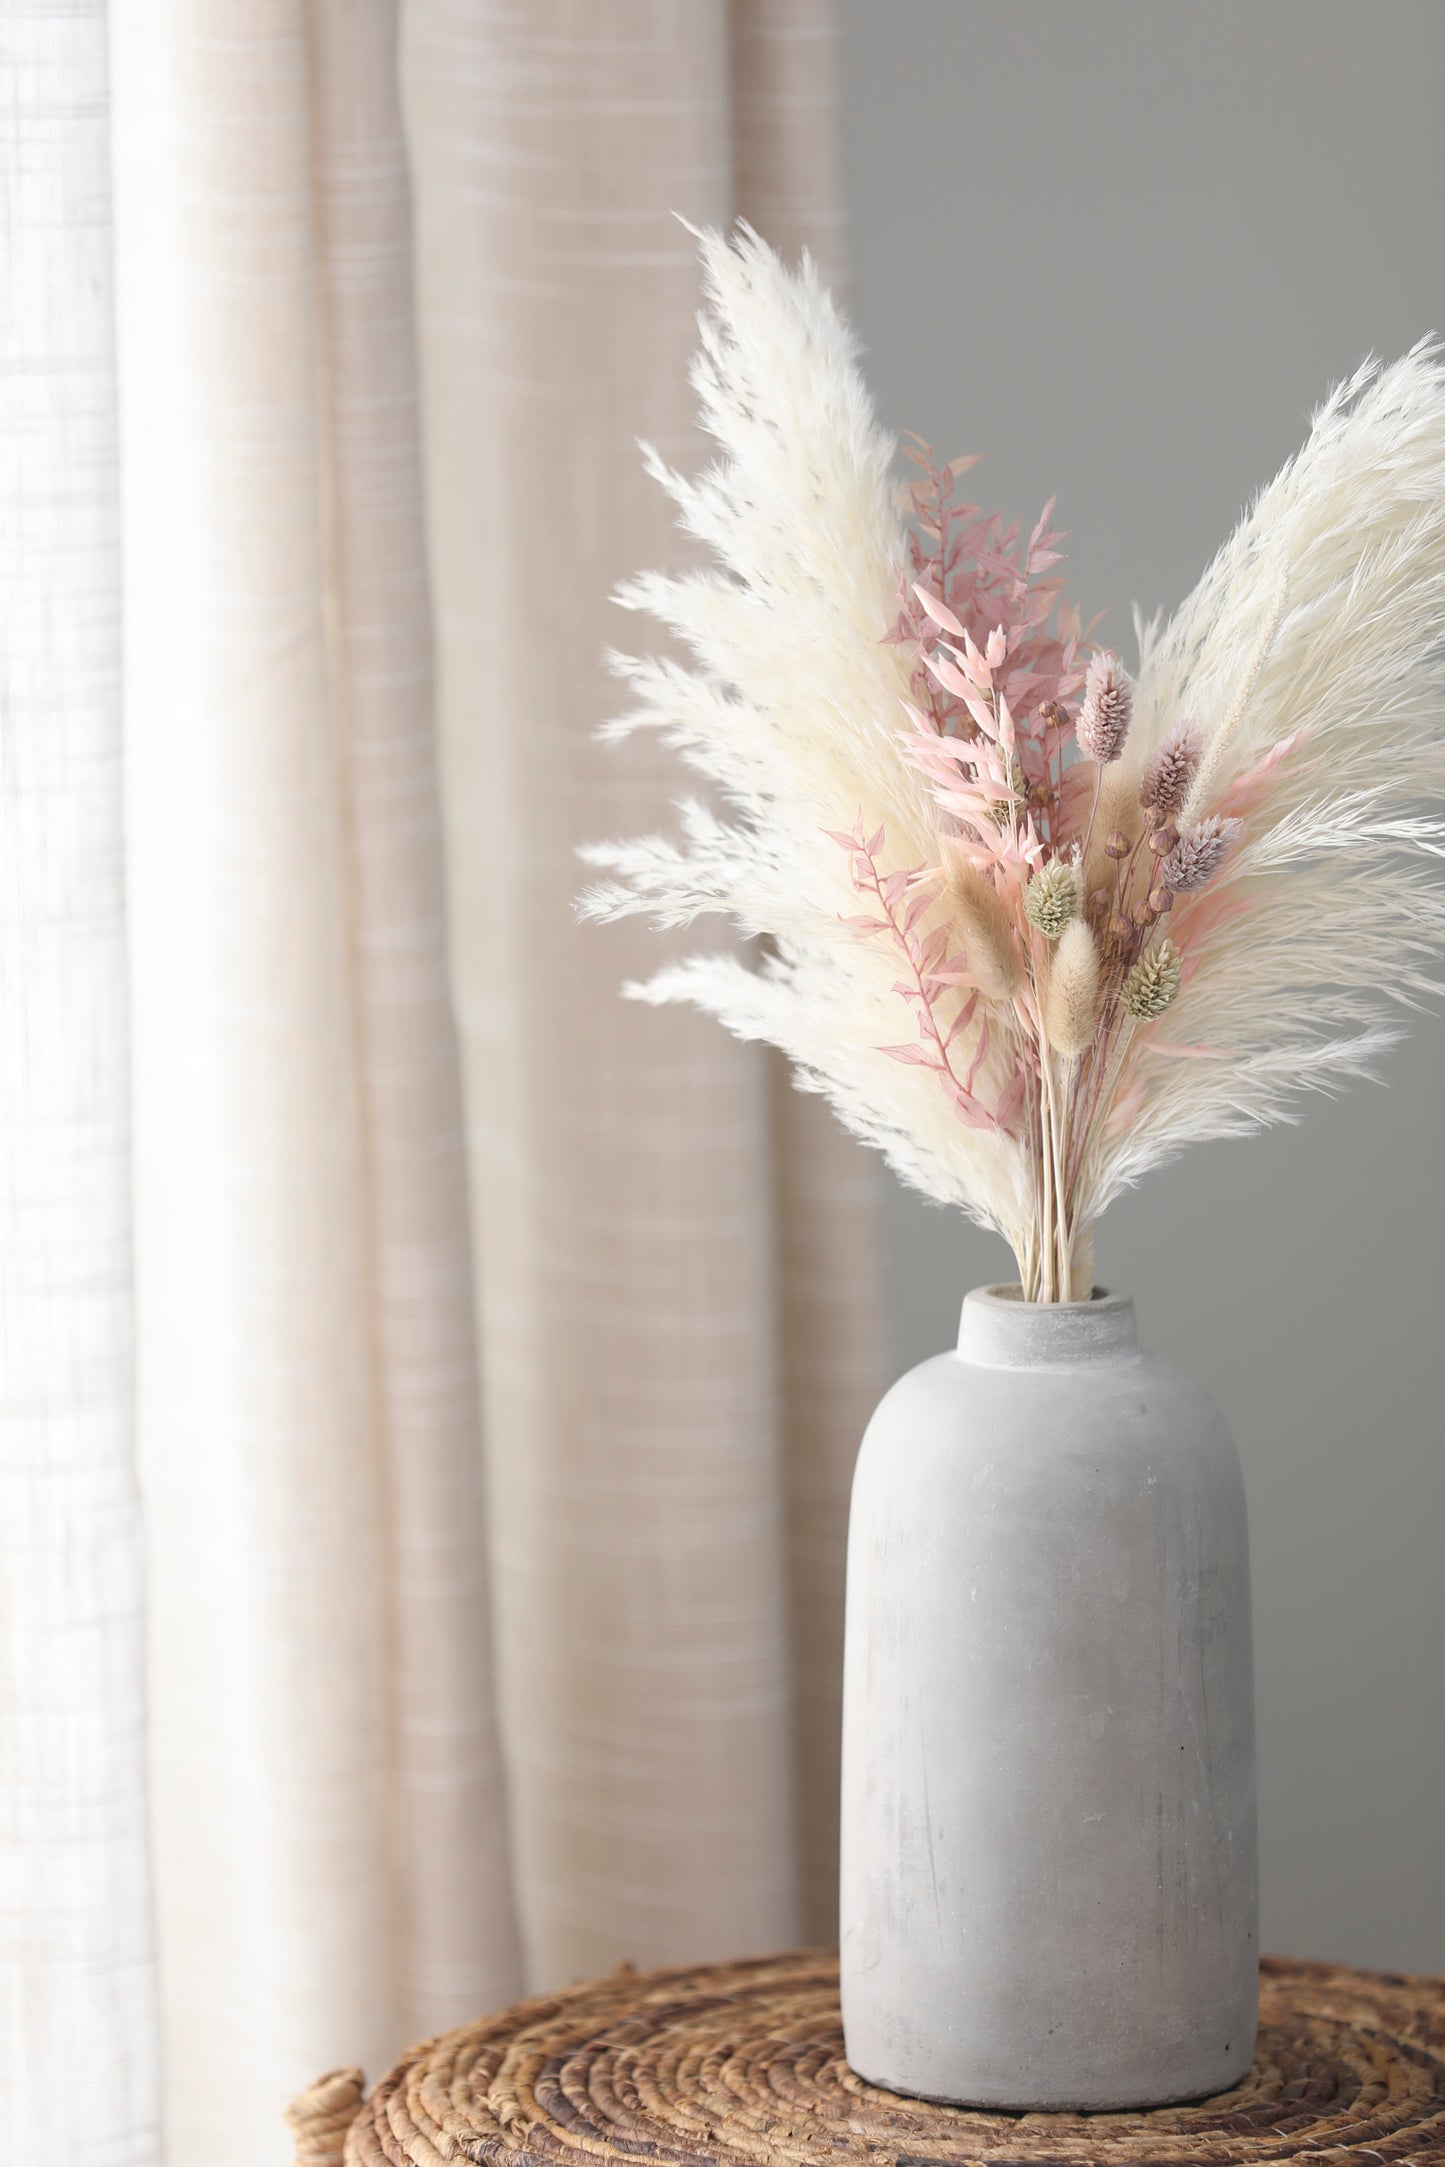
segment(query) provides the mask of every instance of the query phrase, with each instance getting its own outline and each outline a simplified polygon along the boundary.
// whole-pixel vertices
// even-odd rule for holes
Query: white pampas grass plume
[[[1098,949],[1088,923],[1076,917],[1065,926],[1050,959],[1044,1002],[1044,1033],[1049,1044],[1062,1056],[1073,1060],[1087,1051],[1093,1042],[1098,1023],[1100,999],[1100,970]]]
[[[1052,859],[1035,871],[1024,893],[1024,911],[1030,922],[1050,940],[1057,939],[1071,920],[1078,915],[1081,903],[1079,866],[1072,860]]]
[[[1301,450],[1262,493],[1165,629],[1143,629],[1133,732],[1147,758],[1184,714],[1197,718],[1204,753],[1184,812],[1243,819],[1243,833],[1204,891],[1179,895],[1170,930],[1189,970],[1169,1015],[1141,1043],[1127,1122],[1116,1123],[1090,1169],[1081,1208],[1095,1214],[1122,1188],[1193,1142],[1297,1116],[1301,1092],[1338,1089],[1347,1077],[1369,1073],[1396,1036],[1387,1005],[1432,995],[1445,931],[1445,898],[1427,867],[1445,845],[1445,385],[1440,349],[1427,341],[1388,367],[1370,361],[1324,403]],[[1189,1058],[1143,1059],[1178,1047]]]
[[[906,1027],[896,946],[848,931],[860,908],[847,853],[827,831],[848,831],[861,805],[884,832],[885,873],[945,862],[944,819],[900,735],[911,670],[903,650],[882,640],[897,611],[903,535],[891,470],[896,444],[879,426],[857,366],[855,341],[807,257],[793,273],[745,226],[730,243],[714,232],[699,237],[707,297],[693,379],[716,460],[692,480],[647,453],[648,468],[676,502],[680,524],[711,551],[712,566],[673,577],[650,573],[630,582],[618,599],[659,619],[691,654],[690,664],[615,657],[635,703],[607,734],[655,727],[723,796],[726,817],[688,806],[681,843],[658,837],[593,846],[583,855],[608,876],[583,899],[584,913],[605,919],[639,911],[675,927],[713,911],[768,939],[770,953],[755,967],[731,954],[691,956],[630,991],[649,1002],[693,1001],[743,1037],[772,1041],[794,1062],[801,1086],[825,1094],[850,1130],[882,1150],[904,1179],[1023,1243],[1031,1210],[1023,1149],[1010,1132],[962,1118],[934,1072],[885,1053]],[[947,1049],[975,1104],[999,1105],[1013,1078],[1015,1055],[999,1029],[985,1038],[982,1012]],[[1000,998],[1014,971],[996,925],[974,919],[971,965]]]
[[[957,844],[946,845],[947,892],[969,976],[989,1001],[1000,1002],[1010,999],[1023,983],[1024,963],[1005,905],[990,881],[974,867],[965,850]]]
[[[1117,655],[1103,650],[1092,658],[1086,676],[1084,697],[1076,722],[1076,740],[1087,759],[1100,764],[1115,762],[1122,754],[1131,719],[1132,693],[1129,680]]]
[[[1204,745],[1182,809],[1184,815],[1192,817],[1206,801],[1233,738],[1243,720],[1274,645],[1287,608],[1289,591],[1289,572],[1287,566],[1282,570],[1270,608],[1263,619],[1247,669],[1235,690],[1230,706]]]

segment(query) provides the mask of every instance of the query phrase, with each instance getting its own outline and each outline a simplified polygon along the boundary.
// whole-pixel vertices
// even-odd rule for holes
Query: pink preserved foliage
[[[872,907],[843,921],[857,938],[887,940],[906,966],[892,988],[915,1014],[917,1038],[878,1051],[935,1075],[964,1124],[1020,1137],[1037,1187],[1044,1245],[1025,1273],[1031,1298],[1064,1299],[1072,1276],[1071,1235],[1085,1160],[1096,1138],[1133,1118],[1150,1094],[1139,1056],[1153,1051],[1186,1062],[1221,1058],[1211,1046],[1178,1043],[1131,1019],[1120,998],[1129,970],[1169,923],[1187,987],[1205,941],[1248,905],[1240,895],[1212,887],[1254,804],[1274,786],[1274,771],[1310,734],[1296,731],[1226,789],[1214,809],[1181,830],[1178,824],[1200,766],[1202,735],[1187,719],[1176,722],[1139,772],[1136,826],[1090,855],[1104,767],[1122,756],[1132,717],[1132,684],[1115,654],[1089,650],[1078,610],[1064,599],[1051,503],[1028,534],[962,498],[957,485],[971,459],[938,466],[922,444],[908,453],[921,472],[908,493],[913,520],[897,618],[884,636],[910,656],[908,753],[925,776],[942,815],[944,865],[884,869],[885,829],[830,834],[849,854],[852,885]],[[1097,963],[1099,996],[1093,1043],[1060,1061],[1048,1048],[1041,1003],[1053,967],[1047,935],[1029,923],[1023,897],[1038,868],[1060,862],[1090,868],[1078,900]],[[1004,998],[969,969],[980,893],[968,881],[987,883],[1025,963],[1019,986]]]
[[[908,491],[911,514],[909,573],[900,581],[898,617],[884,638],[912,650],[912,708],[924,743],[915,749],[942,793],[968,774],[973,758],[963,750],[982,735],[1001,748],[1000,772],[984,780],[1006,781],[1006,756],[1012,752],[1030,789],[1046,793],[1056,775],[1071,724],[1061,709],[1083,686],[1082,629],[1078,609],[1064,601],[1064,581],[1055,575],[1061,536],[1051,525],[1052,500],[1029,533],[959,496],[958,481],[975,461],[967,457],[937,466],[928,447],[917,440],[904,449],[921,472]],[[954,809],[967,821],[967,791]]]
[[[966,1126],[1007,1131],[1016,1123],[1027,1080],[1020,1065],[991,1107],[974,1089],[989,1049],[989,1022],[984,1017],[965,1069],[953,1051],[971,1027],[980,1002],[979,989],[970,987],[964,956],[952,951],[948,926],[920,932],[920,922],[939,898],[944,884],[942,872],[924,867],[881,873],[876,861],[886,839],[883,827],[866,837],[861,810],[853,832],[827,831],[850,854],[852,886],[872,901],[874,909],[843,921],[856,937],[870,939],[883,934],[904,958],[908,973],[893,988],[916,1011],[918,1040],[878,1049],[899,1063],[927,1068],[937,1075]]]

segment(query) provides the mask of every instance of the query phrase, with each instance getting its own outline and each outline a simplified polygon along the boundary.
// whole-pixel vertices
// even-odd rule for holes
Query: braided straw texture
[[[1240,2086],[1209,2101],[1145,2113],[1006,2116],[904,2100],[865,2084],[844,2063],[834,1955],[805,1952],[749,1963],[610,1978],[524,2003],[414,2048],[362,2103],[354,2071],[323,2083],[290,2110],[304,2167],[439,2167],[438,2162],[472,2160],[480,2167],[598,2167],[601,2162],[653,2163],[653,2167],[772,2167],[834,2159],[876,2167],[1239,2167],[1239,2163],[1327,2157],[1338,2163],[1445,2161],[1445,1983],[1266,1959],[1262,1969],[1261,2033],[1254,2067]],[[344,2136],[336,2114],[342,2084],[358,2101]],[[306,2100],[317,2099],[325,2137],[307,2121]]]

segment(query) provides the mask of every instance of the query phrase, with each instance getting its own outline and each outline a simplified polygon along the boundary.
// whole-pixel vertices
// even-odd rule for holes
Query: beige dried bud
[[[1203,887],[1221,867],[1242,830],[1242,820],[1211,815],[1181,833],[1159,870],[1161,882],[1177,893],[1188,893]]]
[[[1105,847],[1106,856],[1115,861],[1121,860],[1128,855],[1131,847],[1129,839],[1123,830],[1116,829],[1109,834]]]
[[[1174,898],[1173,892],[1162,886],[1157,886],[1150,891],[1148,899],[1151,909],[1157,914],[1163,915],[1173,908]]]
[[[963,847],[955,843],[948,845],[946,863],[948,900],[963,948],[966,968],[974,982],[989,1001],[1008,1000],[1023,982],[1024,963],[1005,905],[990,881],[973,864]]]
[[[1091,1046],[1099,1018],[1099,954],[1087,922],[1077,916],[1066,926],[1051,956],[1044,1001],[1044,1033],[1049,1045],[1066,1058],[1075,1059]]]
[[[1180,989],[1181,971],[1179,954],[1172,941],[1166,938],[1160,940],[1136,961],[1125,978],[1122,990],[1122,1000],[1128,1012],[1138,1020],[1147,1021],[1161,1014],[1172,1004]]]
[[[1024,895],[1024,911],[1030,922],[1050,940],[1057,939],[1070,921],[1078,915],[1080,904],[1080,877],[1078,865],[1070,860],[1054,859],[1039,867],[1030,880]]]
[[[1121,757],[1130,722],[1133,692],[1118,655],[1103,650],[1093,657],[1086,672],[1085,692],[1075,725],[1077,743],[1086,757],[1100,764],[1112,762]]]
[[[1147,839],[1147,846],[1150,852],[1157,856],[1165,855],[1173,849],[1179,838],[1177,827],[1167,820],[1164,824],[1153,827]]]
[[[1140,787],[1140,801],[1152,813],[1166,818],[1178,815],[1182,809],[1198,764],[1201,747],[1200,733],[1190,721],[1183,721],[1175,725],[1157,748],[1145,768]]]

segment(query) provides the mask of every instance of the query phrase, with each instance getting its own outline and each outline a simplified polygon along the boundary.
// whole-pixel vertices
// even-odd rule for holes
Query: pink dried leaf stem
[[[961,1118],[973,1127],[998,1128],[1001,1123],[974,1094],[973,1086],[987,1047],[987,1021],[981,1029],[980,1043],[966,1076],[960,1078],[949,1051],[958,1033],[958,1020],[945,1034],[935,1008],[935,999],[958,982],[962,959],[948,957],[948,928],[937,928],[923,940],[913,928],[923,909],[938,898],[940,877],[921,867],[884,875],[875,862],[885,836],[881,827],[873,837],[863,837],[861,816],[851,836],[825,831],[851,853],[851,879],[857,892],[874,897],[884,918],[867,921],[867,931],[887,929],[908,964],[912,982],[895,985],[902,997],[917,1004],[919,1030],[927,1045],[880,1046],[879,1051],[904,1064],[927,1066],[939,1074]],[[907,910],[900,912],[902,897],[911,890],[915,893]],[[971,1018],[978,1000],[977,990],[965,1008]]]

